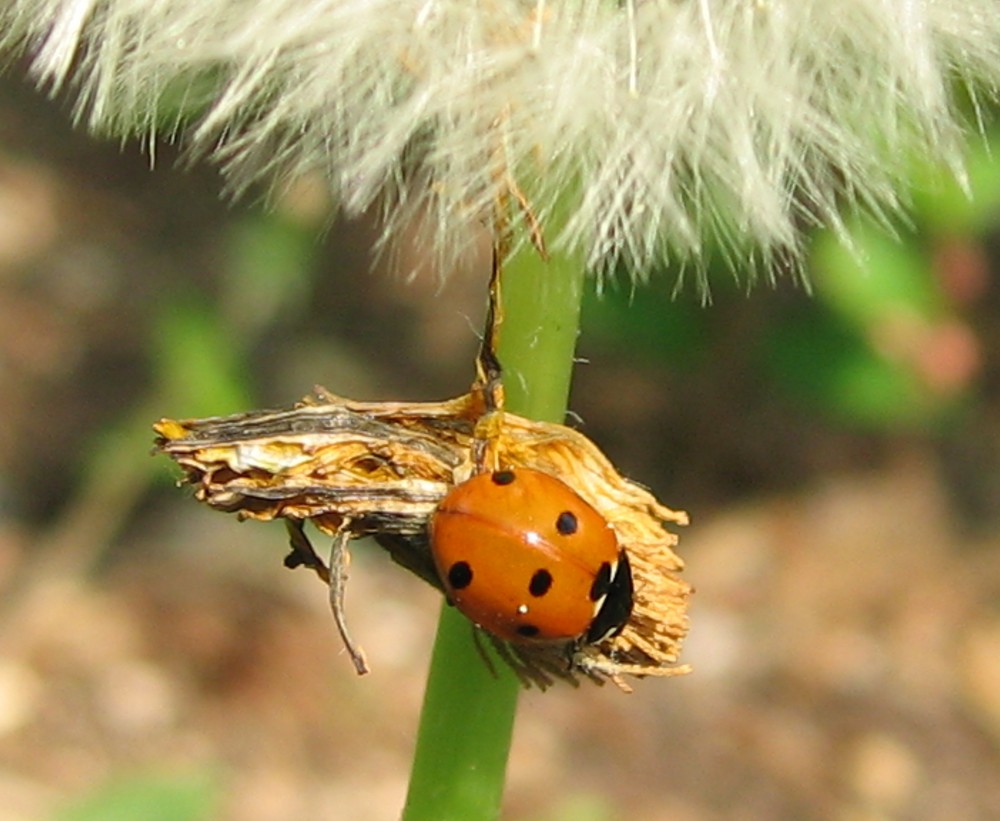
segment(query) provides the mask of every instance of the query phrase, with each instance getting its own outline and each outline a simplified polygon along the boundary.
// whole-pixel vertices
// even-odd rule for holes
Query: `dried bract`
[[[560,479],[604,516],[629,556],[636,583],[632,616],[620,634],[594,645],[491,641],[524,682],[544,687],[557,678],[573,681],[582,675],[599,682],[609,678],[627,690],[623,676],[673,675],[687,670],[675,665],[681,641],[687,629],[686,608],[689,587],[678,575],[684,565],[673,551],[677,538],[664,525],[686,523],[687,515],[663,506],[647,490],[623,478],[590,440],[566,426],[529,420],[497,409],[482,381],[469,394],[441,403],[369,403],[347,400],[321,389],[292,409],[186,421],[164,419],[156,424],[157,447],[181,466],[198,499],[214,508],[258,520],[285,518],[296,524],[308,519],[343,547],[350,539],[372,534],[398,562],[440,589],[427,537],[429,518],[450,489],[482,470],[525,468],[543,471]],[[307,564],[334,587],[343,580],[317,557],[298,527],[293,533],[293,552],[289,565]],[[351,646],[338,611],[342,587],[332,590],[338,623],[360,670],[365,669],[362,653]]]

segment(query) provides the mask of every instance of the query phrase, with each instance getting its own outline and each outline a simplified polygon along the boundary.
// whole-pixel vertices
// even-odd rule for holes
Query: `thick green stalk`
[[[517,679],[483,642],[477,648],[469,622],[453,608],[443,606],[430,669],[403,821],[486,821],[499,816],[519,687]],[[499,353],[507,396],[506,410],[536,419],[560,422],[564,419],[573,363],[583,285],[583,267],[579,259],[558,255],[545,262],[528,246],[505,264],[502,282],[503,323],[500,330]],[[484,652],[491,659],[493,670],[483,661]]]

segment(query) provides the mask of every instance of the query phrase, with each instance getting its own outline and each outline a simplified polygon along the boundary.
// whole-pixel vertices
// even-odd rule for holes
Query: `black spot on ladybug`
[[[586,634],[585,640],[592,645],[620,634],[632,614],[634,589],[631,571],[627,554],[623,548],[619,554],[619,558],[607,589],[607,593]]]
[[[531,638],[535,637],[539,634],[540,630],[536,625],[528,624],[523,624],[516,627],[516,632],[521,636],[527,638]]]
[[[452,589],[460,590],[466,588],[471,584],[473,577],[473,573],[469,564],[464,561],[460,561],[453,564],[448,571],[448,583]]]
[[[545,569],[539,569],[533,574],[529,584],[529,592],[534,597],[541,597],[545,595],[551,587],[553,582],[553,578],[550,572]]]
[[[513,483],[515,479],[515,475],[513,471],[507,470],[494,472],[491,477],[494,484],[501,486],[505,486]]]
[[[596,602],[608,594],[612,579],[612,571],[610,563],[603,561],[593,581],[590,592],[590,597],[591,601]]]
[[[576,515],[570,511],[562,511],[559,515],[556,521],[556,529],[562,535],[566,536],[571,535],[577,532],[579,524]]]

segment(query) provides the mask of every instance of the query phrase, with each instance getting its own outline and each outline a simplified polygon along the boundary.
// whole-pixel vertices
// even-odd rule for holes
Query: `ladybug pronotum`
[[[430,520],[432,554],[448,599],[472,621],[498,637],[515,642],[572,640],[594,645],[621,632],[632,612],[633,586],[628,557],[605,518],[561,480],[539,470],[518,467],[479,474],[454,488],[442,501]]]

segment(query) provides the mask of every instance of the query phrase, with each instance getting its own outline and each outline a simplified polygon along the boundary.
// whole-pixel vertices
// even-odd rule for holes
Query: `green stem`
[[[482,821],[498,818],[520,684],[514,675],[482,641],[477,647],[469,622],[453,608],[443,606],[430,668],[403,821]],[[583,265],[576,257],[556,256],[545,262],[528,246],[505,264],[502,283],[503,323],[500,330],[499,357],[503,367],[508,410],[537,420],[563,422],[572,371],[583,285]],[[483,654],[489,657],[491,665],[484,663]]]

